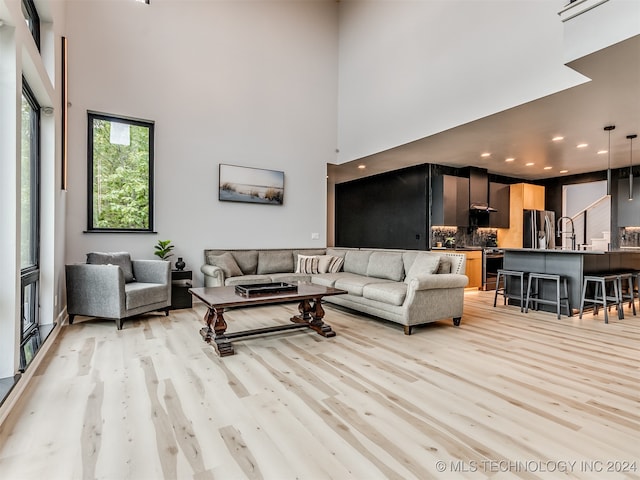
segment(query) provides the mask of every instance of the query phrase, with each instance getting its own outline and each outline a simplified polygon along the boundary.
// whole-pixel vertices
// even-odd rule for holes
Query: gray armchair
[[[171,303],[171,285],[170,262],[159,260],[131,260],[133,278],[125,282],[126,270],[117,265],[111,264],[78,264],[66,265],[67,307],[69,318],[69,324],[73,324],[74,315],[79,315],[115,319],[118,330],[122,329],[123,319],[136,315],[153,311],[164,310],[166,316]]]

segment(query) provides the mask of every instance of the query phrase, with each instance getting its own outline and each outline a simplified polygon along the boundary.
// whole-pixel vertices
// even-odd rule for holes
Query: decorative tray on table
[[[261,295],[272,295],[280,293],[293,292],[297,291],[297,287],[296,285],[280,282],[275,283],[241,285],[237,285],[235,288],[235,293],[244,297],[249,297]]]

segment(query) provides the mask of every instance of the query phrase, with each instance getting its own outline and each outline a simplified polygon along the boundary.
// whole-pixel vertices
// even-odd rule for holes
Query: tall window
[[[88,231],[130,231],[153,232],[153,168],[154,122],[121,117],[93,112],[88,112],[88,199]]]
[[[37,46],[38,50],[40,49],[40,19],[33,0],[22,0],[21,4],[22,6],[22,10],[25,20]]]
[[[23,371],[30,362],[41,344],[39,325],[39,217],[40,138],[40,108],[32,92],[23,78],[23,86],[21,114],[21,221],[20,228],[21,250],[20,260],[21,276],[21,340],[20,344],[21,362],[20,367]]]

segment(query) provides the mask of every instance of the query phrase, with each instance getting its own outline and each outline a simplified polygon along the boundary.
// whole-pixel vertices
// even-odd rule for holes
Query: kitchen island
[[[580,305],[583,275],[593,273],[635,269],[640,271],[640,251],[627,250],[605,251],[546,249],[514,249],[504,248],[504,269],[517,271],[559,274],[565,276],[568,282],[569,300],[572,310],[578,311]],[[549,300],[555,298],[555,285],[550,282],[542,282],[547,284],[541,286],[541,298]],[[519,283],[515,281],[510,283],[508,293],[519,295]],[[541,309],[549,311],[555,311],[555,306],[541,305]],[[525,300],[527,285],[525,285]]]

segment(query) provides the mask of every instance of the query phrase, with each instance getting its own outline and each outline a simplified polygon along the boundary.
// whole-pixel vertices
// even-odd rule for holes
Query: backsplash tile
[[[640,247],[640,227],[620,227],[619,230],[619,235],[620,247]]]
[[[470,230],[466,228],[446,227],[437,226],[431,228],[431,234],[432,246],[436,246],[439,241],[444,246],[449,246],[448,239],[454,239],[454,246],[459,248],[464,247],[486,247],[495,246],[497,235],[497,229],[493,228],[479,228]]]

